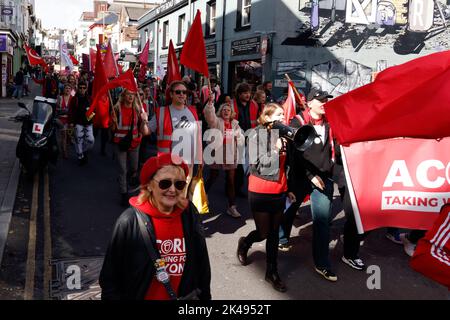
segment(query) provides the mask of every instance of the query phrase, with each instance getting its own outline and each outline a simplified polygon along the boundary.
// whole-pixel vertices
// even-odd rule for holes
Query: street
[[[96,281],[115,221],[124,209],[120,204],[116,165],[112,155],[112,147],[108,144],[106,157],[100,154],[99,136],[86,166],[79,166],[72,146],[68,160],[60,159],[55,167],[51,165],[32,180],[21,175],[15,196],[15,200],[0,272],[0,299],[98,299],[100,290]],[[376,230],[367,237],[359,254],[369,268],[367,272],[353,270],[341,262],[342,243],[339,239],[345,219],[342,212],[339,197],[335,198],[334,211],[337,217],[332,225],[331,238],[331,260],[339,281],[335,283],[327,282],[314,271],[311,249],[312,232],[309,205],[304,205],[300,210],[292,231],[294,248],[288,252],[279,252],[279,271],[289,290],[285,293],[276,292],[264,279],[265,269],[265,241],[254,245],[249,252],[250,265],[244,267],[238,263],[235,254],[238,239],[254,229],[254,224],[246,199],[238,198],[237,206],[243,218],[235,219],[226,214],[226,201],[223,174],[213,187],[209,195],[211,213],[202,217],[206,233],[212,272],[212,299],[290,300],[303,299],[447,299],[448,290],[410,269],[408,262],[408,257],[400,246],[385,239],[385,229]],[[20,125],[6,119],[18,109],[16,100],[0,100],[0,108],[2,175],[6,175],[6,167],[15,161],[14,147]],[[71,286],[71,275],[75,275],[81,270],[81,287]],[[375,272],[379,275],[374,287],[370,285]]]

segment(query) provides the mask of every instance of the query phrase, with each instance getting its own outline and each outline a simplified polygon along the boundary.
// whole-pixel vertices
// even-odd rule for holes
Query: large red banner
[[[425,230],[430,229],[438,215],[441,208],[445,203],[450,203],[450,138],[445,138],[441,140],[423,139],[406,139],[402,138],[355,143],[342,149],[345,172],[359,233],[382,227],[394,227]]]

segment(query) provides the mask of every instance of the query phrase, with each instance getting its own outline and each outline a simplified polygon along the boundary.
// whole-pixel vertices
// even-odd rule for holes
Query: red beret
[[[155,157],[153,157],[146,161],[141,170],[140,177],[141,186],[142,185],[146,184],[155,173],[160,169],[165,166],[172,165],[179,166],[183,169],[186,176],[187,177],[189,173],[189,169],[187,165],[182,158],[174,154],[167,153],[163,153]]]

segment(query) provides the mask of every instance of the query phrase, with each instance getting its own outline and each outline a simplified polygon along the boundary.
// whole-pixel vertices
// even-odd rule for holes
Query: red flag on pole
[[[169,45],[166,76],[167,74],[167,79],[166,84],[167,82],[166,95],[166,101],[170,101],[170,97],[169,86],[173,81],[177,81],[181,80],[181,76],[180,74],[178,61],[175,50],[173,45],[172,40],[170,40]]]
[[[175,50],[173,45],[172,40],[170,40],[169,45],[168,57],[167,66],[167,83],[169,86],[171,82],[181,80],[181,76],[180,74],[178,61]]]
[[[107,83],[105,83],[95,95],[92,104],[97,103],[97,100],[101,98],[103,94],[107,93],[107,91],[118,87],[122,87],[132,92],[137,92],[138,89],[136,83],[133,73],[132,69],[128,69],[126,72],[120,75],[115,79],[110,81]]]
[[[79,62],[73,55],[69,54],[69,56],[73,64],[74,65],[78,65],[79,63]]]
[[[296,99],[292,85],[292,84],[289,80],[288,85],[288,95],[286,100],[283,105],[285,120],[285,124],[289,125],[290,121],[295,117],[296,113]]]
[[[147,66],[148,62],[149,52],[149,41],[148,39],[139,57],[139,62],[143,65]]]
[[[325,105],[327,117],[338,141],[344,145],[356,142],[376,140],[399,137],[409,137],[435,139],[450,136],[450,108],[446,101],[450,101],[450,51],[445,51],[428,55],[385,70],[378,74],[375,81],[334,99]]]
[[[38,65],[42,66],[44,69],[45,71],[48,67],[47,64],[44,59],[37,54],[33,49],[25,44],[24,45],[27,55],[29,63],[33,66]]]
[[[112,49],[111,44],[109,41],[108,43],[105,55],[103,60],[105,73],[108,79],[115,78],[118,74],[118,70],[117,66]]]
[[[90,65],[90,71],[94,72],[95,71],[96,59],[97,54],[96,50],[95,50],[91,48],[89,49]]]
[[[109,99],[106,91],[102,96],[97,99],[98,100],[93,101],[89,109],[86,113],[87,118],[90,118],[91,114],[95,111],[94,126],[96,127],[103,128],[107,128],[109,124],[110,119],[109,112]],[[93,88],[92,95],[95,97],[97,94],[108,81],[101,58],[101,53],[99,49],[96,53],[96,58],[95,73],[93,83]]]
[[[206,51],[202,29],[201,16],[200,10],[197,10],[197,13],[184,43],[180,58],[180,63],[185,66],[202,74],[208,78],[209,74],[207,60],[206,55]]]

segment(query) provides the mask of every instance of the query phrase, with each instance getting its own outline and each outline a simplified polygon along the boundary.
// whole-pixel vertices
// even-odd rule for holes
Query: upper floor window
[[[184,42],[184,38],[186,34],[186,18],[185,14],[178,16],[178,31],[177,42],[180,43]]]
[[[241,29],[245,29],[249,28],[251,23],[250,20],[251,14],[250,16],[251,10],[251,0],[238,0],[237,3],[237,13],[236,28],[237,30]]]
[[[241,26],[246,26],[250,25],[250,18],[251,4],[251,0],[242,0],[242,21]]]
[[[216,1],[212,1],[207,4],[207,30],[206,34],[209,35],[215,35],[216,31]]]
[[[169,21],[165,21],[163,24],[163,48],[168,47],[169,39]]]

